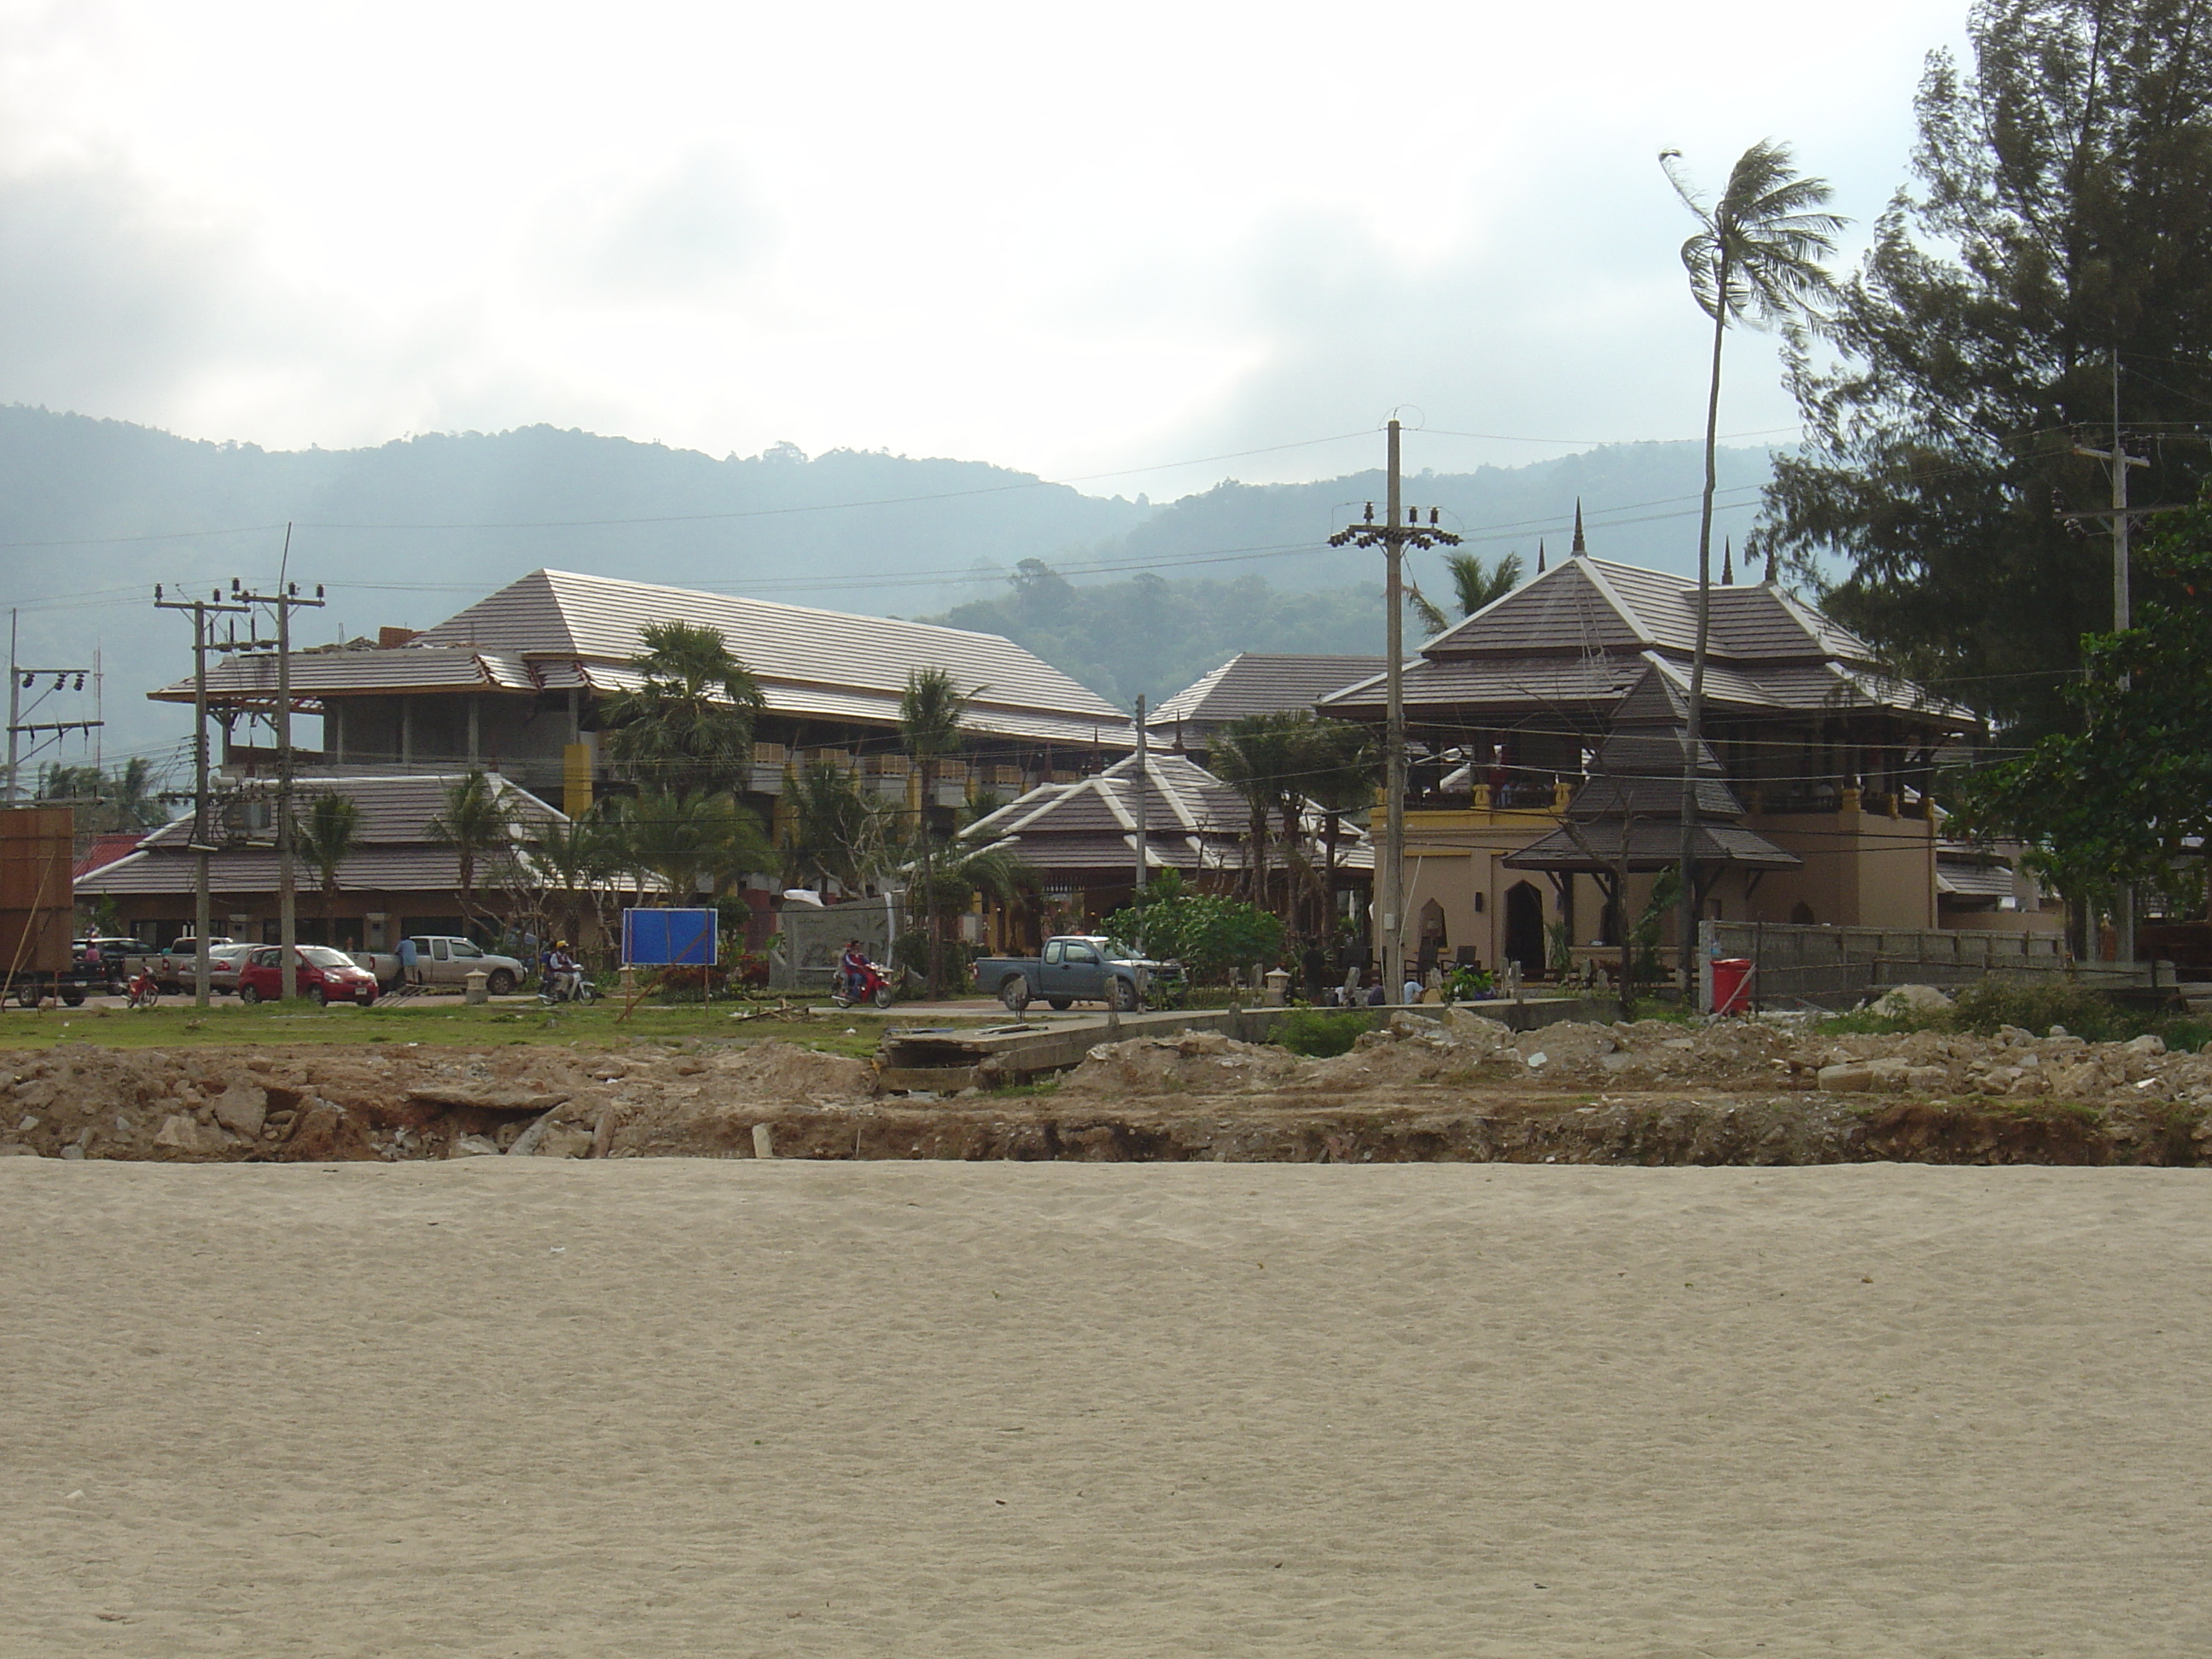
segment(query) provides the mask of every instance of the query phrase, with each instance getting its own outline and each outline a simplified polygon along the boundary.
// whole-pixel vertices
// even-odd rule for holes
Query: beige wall
[[[1802,868],[1769,872],[1756,879],[1736,871],[1723,874],[1708,899],[1707,913],[1730,921],[1788,922],[1802,902],[1817,922],[1833,925],[1927,928],[1939,927],[1935,893],[1935,826],[1927,819],[1866,812],[1849,800],[1837,813],[1752,817],[1746,824],[1804,861]],[[1547,923],[1561,916],[1558,890],[1547,874],[1505,868],[1500,860],[1551,831],[1559,821],[1552,812],[1478,809],[1407,813],[1406,937],[1409,956],[1418,948],[1424,906],[1433,900],[1443,908],[1449,945],[1474,945],[1485,966],[1495,969],[1505,957],[1508,890],[1525,880],[1537,890]],[[1593,877],[1573,878],[1572,939],[1585,951],[1600,933],[1604,898]],[[1626,908],[1631,923],[1646,907],[1655,877],[1633,877]],[[2041,925],[2030,913],[1996,913],[2012,926]],[[1661,936],[1671,950],[1674,930],[1671,916]],[[1998,917],[1978,918],[1975,926],[1992,926]]]

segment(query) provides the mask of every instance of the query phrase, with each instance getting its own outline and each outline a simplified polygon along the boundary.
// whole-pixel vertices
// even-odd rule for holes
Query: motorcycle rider
[[[866,971],[869,966],[868,959],[857,938],[848,940],[841,961],[841,969],[848,997],[856,1001],[862,1000],[865,989]]]
[[[556,941],[547,959],[550,991],[554,1000],[574,1000],[577,994],[581,972],[580,963],[571,953],[568,941],[562,939]]]

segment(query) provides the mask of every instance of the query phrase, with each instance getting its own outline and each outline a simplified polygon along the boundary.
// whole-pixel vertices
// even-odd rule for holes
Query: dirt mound
[[[1135,1039],[1097,1045],[1065,1079],[1058,1091],[1063,1096],[1138,1097],[1198,1093],[1231,1093],[1275,1088],[1303,1079],[1315,1066],[1279,1047],[1240,1042],[1218,1032],[1184,1032],[1170,1037]]]

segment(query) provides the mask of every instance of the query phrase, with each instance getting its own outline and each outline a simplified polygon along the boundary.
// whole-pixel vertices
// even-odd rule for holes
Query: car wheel
[[[504,996],[512,994],[514,990],[517,983],[515,976],[511,971],[503,969],[492,971],[488,977],[487,990],[489,994]]]
[[[1055,1012],[1066,1012],[1072,1005],[1073,999],[1062,997],[1047,998],[1048,1006]]]
[[[1139,1006],[1139,999],[1134,986],[1117,977],[1112,983],[1109,994],[1109,1006],[1119,1012],[1135,1012]]]
[[[62,999],[65,1005],[71,1007],[81,1006],[86,1000],[86,994],[82,991],[64,993]]]
[[[1002,982],[999,991],[1000,1000],[1009,1011],[1018,1015],[1024,1011],[1030,999],[1029,987],[1025,979],[1018,975],[1007,976]]]
[[[257,988],[250,984],[240,987],[238,994],[241,1002],[249,1006],[258,1004],[261,1000],[261,995]]]
[[[307,1000],[315,1006],[319,1007],[327,1006],[328,998],[326,991],[320,984],[309,987],[306,994]]]

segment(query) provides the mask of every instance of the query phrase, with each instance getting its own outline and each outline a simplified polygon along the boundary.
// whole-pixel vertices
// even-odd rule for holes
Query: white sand
[[[2201,1655],[2212,1651],[2211,1175],[2183,1171],[1858,1167],[1790,1170],[495,1161],[327,1169],[47,1163],[0,1162],[0,1655]]]

